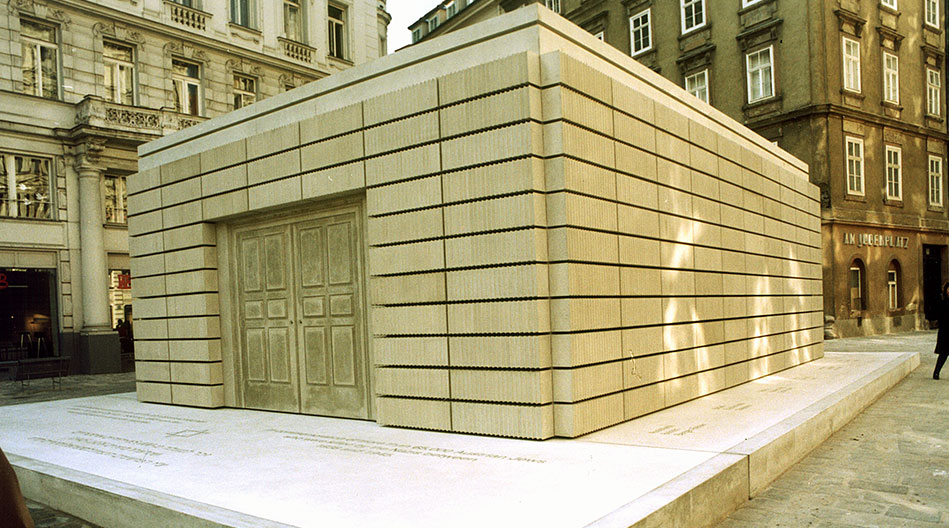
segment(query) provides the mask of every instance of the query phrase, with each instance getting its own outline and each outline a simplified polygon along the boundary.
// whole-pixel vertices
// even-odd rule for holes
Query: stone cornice
[[[812,117],[816,115],[837,115],[879,126],[897,129],[905,133],[921,137],[930,137],[949,142],[949,135],[944,131],[932,129],[921,125],[908,124],[903,121],[835,104],[816,104],[780,114],[780,115],[745,124],[750,128],[757,129],[778,125],[784,122],[797,120]]]

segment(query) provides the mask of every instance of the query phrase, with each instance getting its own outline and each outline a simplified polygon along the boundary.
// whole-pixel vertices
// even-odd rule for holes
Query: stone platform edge
[[[766,488],[769,484],[845,425],[919,366],[920,353],[902,353],[879,368],[752,437],[732,447],[588,525],[588,528],[655,528],[671,526],[712,527]],[[146,528],[172,526],[221,527],[242,526],[291,528],[287,525],[179,497],[154,491],[13,454],[8,454],[26,497],[75,516],[108,527],[132,526]]]
[[[887,392],[919,366],[920,352],[902,353],[877,369],[776,424],[688,471],[587,526],[587,528],[655,528],[671,526],[713,527],[766,487]]]
[[[164,528],[170,526],[183,526],[201,528],[257,527],[266,528],[294,528],[288,525],[168,494],[159,492],[33,459],[12,454],[6,454],[14,469],[23,493],[27,498],[87,521],[106,527],[121,527]]]

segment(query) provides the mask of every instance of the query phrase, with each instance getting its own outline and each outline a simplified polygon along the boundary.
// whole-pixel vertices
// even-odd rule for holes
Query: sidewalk
[[[944,368],[940,381],[933,380],[935,331],[899,335],[826,341],[826,351],[920,351],[921,365],[900,383],[777,480],[768,488],[731,515],[719,528],[812,527],[818,528],[909,527],[949,526],[949,368]]]

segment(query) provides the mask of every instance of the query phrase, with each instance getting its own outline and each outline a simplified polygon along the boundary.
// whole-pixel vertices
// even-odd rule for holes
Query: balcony
[[[207,23],[207,19],[211,17],[211,14],[197,9],[180,4],[171,0],[164,0],[165,10],[168,17],[174,23],[202,32],[206,30]]]
[[[158,135],[167,135],[202,122],[208,118],[184,114],[165,109],[156,109],[124,105],[107,101],[95,96],[87,96],[77,104],[76,119],[77,125],[142,134]]]
[[[316,49],[295,41],[289,40],[278,36],[278,40],[281,44],[285,55],[290,58],[302,62],[309,63],[313,63],[313,56],[315,55]]]

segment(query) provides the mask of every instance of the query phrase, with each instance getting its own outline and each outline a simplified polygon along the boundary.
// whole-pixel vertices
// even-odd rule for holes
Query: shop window
[[[687,91],[699,99],[707,103],[709,102],[708,81],[708,71],[707,69],[685,77],[685,87]]]
[[[201,89],[200,66],[197,64],[179,60],[173,60],[172,63],[173,70],[172,75],[172,81],[175,95],[176,109],[177,112],[197,116],[201,114]]]
[[[54,270],[36,269],[0,268],[0,360],[34,357],[46,357],[56,355],[58,332],[55,309],[56,303],[55,274]]]
[[[103,41],[104,82],[106,90],[106,100],[127,105],[135,105],[135,67],[133,57],[133,48],[128,46],[108,41]]]
[[[24,19],[20,19],[20,26],[22,61],[22,92],[50,99],[59,99],[59,67],[58,60],[59,48],[57,32],[55,27]]]
[[[339,59],[346,59],[346,39],[347,37],[345,12],[344,8],[331,4],[328,7],[328,30],[329,56]]]
[[[235,74],[233,84],[233,92],[234,110],[239,109],[254,103],[257,99],[256,79],[252,77]]]
[[[112,269],[110,273],[109,296],[112,327],[116,328],[121,324],[130,320],[131,316],[132,296],[130,270],[124,270]]]
[[[105,223],[123,224],[127,224],[127,206],[126,202],[127,196],[125,176],[107,174],[104,178],[105,193],[104,194],[105,218]]]
[[[859,259],[855,259],[849,269],[850,307],[851,311],[860,311],[865,310],[867,305],[866,290],[866,271],[863,262]]]
[[[894,259],[890,264],[887,273],[888,309],[892,311],[897,310],[902,306],[900,294],[901,294],[900,288],[901,276],[899,263]]]
[[[284,32],[287,39],[298,42],[304,42],[303,19],[303,3],[298,0],[284,0]]]
[[[50,160],[42,158],[0,153],[0,216],[26,218],[51,219],[52,215]]]

